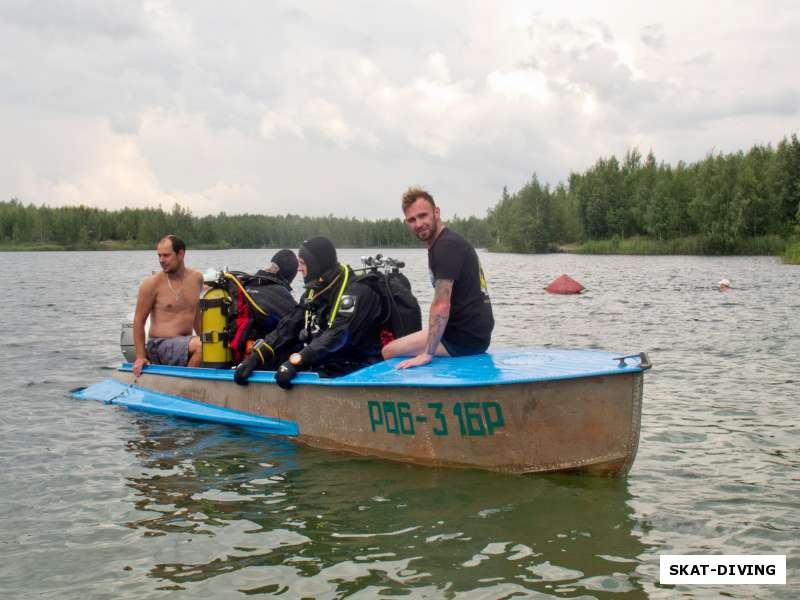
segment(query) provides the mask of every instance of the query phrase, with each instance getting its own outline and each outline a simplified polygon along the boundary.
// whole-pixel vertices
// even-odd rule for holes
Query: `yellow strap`
[[[238,279],[233,275],[225,271],[224,276],[234,282],[249,301],[253,308],[265,316],[269,316],[267,312],[262,309],[253,299],[246,290]]]
[[[266,360],[263,355],[261,349],[264,345],[269,349],[272,354],[273,358],[275,357],[275,352],[271,346],[267,342],[262,342],[262,343],[254,347],[254,349],[258,354],[262,361],[262,365],[266,365]]]
[[[306,327],[307,329],[310,323],[310,311],[306,308],[304,315],[305,328]],[[309,290],[307,298],[309,300],[313,299],[314,295],[314,290],[312,289],[313,290]]]
[[[344,270],[344,279],[339,291],[332,311],[331,312],[328,322],[328,327],[331,327],[334,320],[337,314],[342,296],[349,280],[349,270],[347,266],[340,263],[340,267]],[[306,309],[304,314],[305,326],[308,327],[310,320],[310,313],[308,309]],[[314,296],[314,290],[310,290],[307,297],[310,301]]]
[[[349,280],[349,269],[344,265],[339,264],[344,270],[344,278],[343,283],[340,289],[333,309],[330,316],[328,323],[328,327],[330,328],[338,312],[339,307],[342,296]]]

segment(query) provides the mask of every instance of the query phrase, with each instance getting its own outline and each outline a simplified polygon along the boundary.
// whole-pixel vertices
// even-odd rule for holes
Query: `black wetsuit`
[[[237,274],[237,279],[242,282],[247,293],[260,311],[253,307],[249,302],[245,301],[238,288],[234,283],[229,283],[229,290],[239,298],[236,309],[237,313],[231,344],[235,360],[240,360],[245,354],[248,341],[261,339],[274,330],[280,321],[298,306],[292,295],[290,285],[278,275],[260,270],[255,275]]]
[[[483,353],[489,346],[494,325],[494,319],[486,281],[476,251],[466,240],[448,228],[444,228],[428,252],[429,267],[433,285],[438,280],[453,280],[450,314],[441,342],[451,356],[459,356]]]
[[[263,337],[275,329],[278,323],[296,308],[297,304],[292,295],[290,285],[282,278],[274,274],[259,269],[245,287],[248,293],[258,305],[268,313],[266,317],[253,310],[253,321],[252,332],[255,338]]]
[[[297,308],[284,318],[273,332],[265,337],[264,341],[271,350],[261,351],[271,358],[264,366],[271,368],[282,363],[294,352],[299,352],[302,357],[301,370],[312,370],[329,377],[347,374],[381,360],[380,325],[384,318],[381,300],[367,284],[357,282],[353,270],[348,267],[348,282],[342,291],[345,273],[343,268],[337,280],[322,295],[314,295],[311,289],[304,294]],[[330,318],[338,299],[340,303],[331,323]]]

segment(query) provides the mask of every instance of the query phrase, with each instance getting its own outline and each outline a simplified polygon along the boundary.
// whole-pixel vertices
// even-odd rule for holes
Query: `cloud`
[[[683,61],[682,64],[686,66],[707,66],[712,61],[714,56],[712,52],[708,51],[703,52]]]
[[[664,32],[662,26],[658,24],[652,24],[644,27],[641,36],[641,40],[645,45],[657,50],[661,50],[665,48],[666,45]]]
[[[397,214],[397,198],[409,184],[424,184],[445,200],[445,214],[482,214],[497,201],[504,184],[515,190],[535,173],[551,185],[602,157],[639,144],[667,160],[695,160],[713,147],[733,150],[776,139],[793,130],[800,96],[794,59],[800,15],[789,5],[693,4],[693,21],[685,19],[685,7],[666,5],[645,10],[635,3],[566,3],[544,8],[521,3],[491,6],[464,3],[384,5],[379,9],[311,2],[299,9],[285,2],[232,5],[223,11],[211,0],[178,3],[162,0],[135,2],[53,0],[45,9],[35,3],[6,3],[0,6],[0,97],[0,194],[38,203],[85,203],[106,207],[184,203],[196,214],[242,211],[384,217]]]
[[[39,116],[34,125],[4,122],[3,130],[21,141],[14,152],[4,153],[0,176],[5,181],[10,181],[20,199],[57,206],[82,204],[107,207],[144,206],[169,203],[174,200],[160,189],[158,182],[141,153],[135,139],[130,136],[117,136],[104,121],[90,118],[74,119],[54,119]]]
[[[0,4],[0,18],[7,23],[29,30],[35,34],[45,33],[49,35],[62,34],[79,36],[94,35],[117,38],[144,37],[148,35],[147,12],[146,7],[156,3],[151,2],[140,5],[122,0],[84,0],[77,2],[66,0],[49,0],[45,6],[32,2],[13,2]]]
[[[537,100],[544,106],[548,104],[551,94],[547,84],[548,80],[544,75],[531,69],[519,69],[517,70],[490,73],[487,78],[487,87],[492,92],[518,98],[526,97]]]

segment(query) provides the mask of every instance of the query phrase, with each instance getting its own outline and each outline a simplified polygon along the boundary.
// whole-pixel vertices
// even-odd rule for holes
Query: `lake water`
[[[629,477],[617,480],[565,475],[511,476],[475,471],[425,468],[299,447],[290,440],[134,412],[68,397],[68,390],[106,378],[121,359],[118,344],[121,319],[133,309],[138,283],[158,265],[155,252],[81,253],[0,253],[0,271],[6,304],[0,312],[0,598],[243,598],[248,595],[289,598],[675,598],[791,598],[800,596],[800,430],[797,417],[800,398],[800,267],[785,266],[770,258],[647,257],[480,254],[490,284],[496,320],[494,346],[547,345],[649,353],[655,367],[645,377],[642,430],[638,456]],[[663,587],[658,584],[659,554],[788,554],[787,586]],[[268,251],[190,251],[187,262],[194,267],[224,266],[253,272],[271,255]],[[407,271],[426,310],[431,294],[423,250],[397,250],[390,254],[409,263]],[[549,296],[541,288],[561,273],[568,273],[588,287],[580,297]],[[734,291],[721,294],[714,285],[722,276],[732,280]],[[352,263],[368,250],[341,251],[341,258]]]

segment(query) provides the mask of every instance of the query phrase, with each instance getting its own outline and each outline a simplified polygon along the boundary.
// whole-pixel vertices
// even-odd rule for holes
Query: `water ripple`
[[[0,381],[0,580],[4,598],[240,598],[246,595],[329,598],[370,598],[403,595],[412,598],[639,598],[794,597],[798,580],[800,428],[796,418],[800,367],[799,284],[796,272],[768,258],[522,256],[480,254],[490,281],[497,323],[495,346],[544,345],[649,352],[656,368],[647,375],[639,455],[628,480],[609,480],[570,476],[513,477],[481,472],[422,468],[299,447],[291,440],[131,412],[69,398],[67,390],[104,378],[118,361],[119,319],[131,311],[138,283],[155,265],[153,252],[14,254],[0,264],[10,297],[32,299],[0,314],[0,327],[9,340],[0,347],[4,376]],[[660,553],[788,554],[788,588],[659,586],[657,577]],[[270,251],[189,252],[195,266],[233,264],[253,271]],[[408,274],[425,306],[432,297],[423,251],[392,252],[409,265]],[[580,297],[548,296],[541,288],[564,271],[588,287]],[[725,296],[712,287],[722,275],[734,281],[735,289]],[[77,301],[87,289],[103,289],[102,302]],[[342,260],[353,260],[368,250],[342,251]]]

